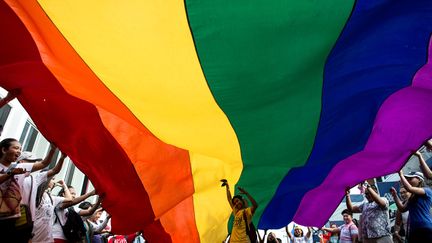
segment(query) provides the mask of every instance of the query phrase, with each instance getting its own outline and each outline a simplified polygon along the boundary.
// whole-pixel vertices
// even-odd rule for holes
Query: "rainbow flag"
[[[233,185],[243,186],[260,203],[253,220],[263,229],[284,227],[292,220],[301,225],[322,226],[342,199],[345,188],[367,179],[398,171],[410,154],[432,135],[432,69],[428,52],[432,27],[432,4],[430,0],[357,0],[201,0],[169,1],[5,0],[0,2],[0,85],[8,90],[22,89],[18,98],[44,136],[58,145],[91,180],[98,192],[107,194],[103,205],[113,217],[113,228],[116,233],[129,233],[142,229],[148,242],[221,242],[228,234],[227,225],[231,212],[219,180],[225,178]]]

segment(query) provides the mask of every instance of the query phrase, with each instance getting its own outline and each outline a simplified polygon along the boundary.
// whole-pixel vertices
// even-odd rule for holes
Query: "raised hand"
[[[391,187],[390,192],[392,195],[394,199],[397,195],[397,192],[395,188],[393,187]]]
[[[241,187],[238,187],[239,192],[242,194],[248,194],[247,191],[243,190],[245,189]]]
[[[225,187],[229,188],[229,185],[227,180],[225,179],[221,179],[220,182],[222,182],[221,188],[222,187],[227,186]]]
[[[347,196],[350,195],[350,187],[346,187],[345,192]]]

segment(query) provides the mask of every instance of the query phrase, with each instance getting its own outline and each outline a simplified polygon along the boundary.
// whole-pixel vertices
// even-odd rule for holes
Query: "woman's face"
[[[244,204],[243,201],[238,198],[234,198],[233,203],[234,206],[237,210],[242,209]]]
[[[418,187],[420,183],[420,179],[419,179],[416,177],[408,177],[407,179],[410,185],[416,187]]]
[[[401,188],[400,190],[400,194],[403,201],[404,200],[408,199],[411,195],[412,194],[408,192],[405,188]]]
[[[7,161],[12,163],[13,162],[17,161],[17,160],[21,153],[21,144],[17,141],[13,141],[9,147],[10,148],[3,148],[3,158]]]
[[[76,196],[76,192],[74,188],[69,188],[69,190],[72,196],[72,198],[75,198]]]
[[[297,237],[302,237],[303,236],[303,232],[302,229],[298,228],[295,228],[294,231],[294,236]]]
[[[271,241],[275,241],[275,234],[272,232],[271,232],[268,237],[268,240]]]
[[[343,214],[343,219],[346,224],[347,224],[351,223],[352,219],[352,216],[348,214]]]
[[[101,217],[102,213],[101,211],[97,211],[91,218],[93,222],[94,221],[95,222]]]

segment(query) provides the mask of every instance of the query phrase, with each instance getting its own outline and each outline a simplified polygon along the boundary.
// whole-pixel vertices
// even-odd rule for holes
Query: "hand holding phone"
[[[222,183],[221,187],[228,186],[228,183],[226,179],[221,179],[220,182],[222,182]]]

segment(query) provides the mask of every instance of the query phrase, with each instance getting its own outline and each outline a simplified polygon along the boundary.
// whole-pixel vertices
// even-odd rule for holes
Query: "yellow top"
[[[252,216],[251,208],[249,206],[248,208],[239,210],[237,211],[233,208],[234,218],[233,227],[230,239],[230,243],[250,243],[249,237],[248,236],[246,232],[246,223],[244,219],[243,212],[245,212],[246,216],[248,222],[251,222]]]

